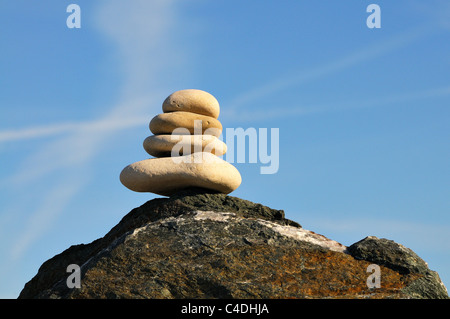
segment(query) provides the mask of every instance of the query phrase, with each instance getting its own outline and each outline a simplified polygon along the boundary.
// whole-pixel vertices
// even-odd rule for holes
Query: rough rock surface
[[[348,247],[313,232],[304,229],[297,223],[285,218],[284,212],[224,194],[215,194],[198,189],[178,193],[169,198],[154,199],[131,211],[103,237],[91,243],[73,246],[43,264],[34,278],[26,284],[18,298],[448,298],[447,292],[436,272],[429,270],[425,262],[409,249],[389,240],[368,237]],[[377,263],[381,270],[381,288],[369,289],[366,284],[368,264]],[[69,275],[66,271],[68,264],[77,264],[81,266],[81,288],[68,288],[66,282]]]

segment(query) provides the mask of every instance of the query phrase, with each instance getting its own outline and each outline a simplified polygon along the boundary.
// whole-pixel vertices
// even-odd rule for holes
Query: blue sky
[[[72,245],[90,242],[104,235],[129,211],[158,195],[131,192],[120,184],[119,173],[126,165],[149,157],[141,145],[149,134],[148,123],[161,109],[162,101],[173,91],[189,88],[203,89],[214,95],[221,105],[220,120],[225,128],[280,128],[280,167],[275,175],[260,175],[260,163],[235,163],[243,178],[242,185],[232,195],[285,211],[287,217],[300,223],[306,228],[348,245],[370,235],[392,239],[412,249],[440,274],[446,286],[450,286],[450,176],[449,172],[450,144],[450,6],[448,1],[229,1],[71,0],[1,0],[0,5],[0,200],[0,298],[16,298],[26,282],[34,276],[42,263]],[[81,9],[81,29],[70,29],[66,27],[67,5],[77,3]],[[373,2],[381,7],[381,29],[368,29],[366,7]]]

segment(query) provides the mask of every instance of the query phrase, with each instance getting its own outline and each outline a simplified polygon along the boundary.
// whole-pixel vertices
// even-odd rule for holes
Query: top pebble
[[[180,90],[173,93],[165,99],[162,106],[163,112],[166,113],[180,111],[195,113],[204,115],[212,117],[216,119],[219,117],[220,109],[219,104],[217,100],[214,96],[207,92],[201,90],[193,89],[188,89],[184,90]]]

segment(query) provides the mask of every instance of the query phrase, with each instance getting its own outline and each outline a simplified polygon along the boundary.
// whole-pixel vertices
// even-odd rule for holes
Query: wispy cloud
[[[425,99],[429,99],[450,96],[450,86],[442,87],[405,92],[395,94],[388,96],[371,98],[367,98],[363,100],[335,101],[333,104],[318,104],[314,105],[294,104],[288,107],[278,107],[275,109],[265,110],[253,110],[247,111],[243,110],[239,111],[239,120],[245,122],[252,122],[278,118],[289,118],[295,116],[303,116],[313,114],[329,112],[334,112],[375,107],[383,107],[388,105],[397,104]]]
[[[44,176],[52,173],[58,171],[62,172],[66,169],[74,168],[85,165],[106,147],[107,141],[113,134],[117,134],[120,130],[138,125],[144,125],[148,124],[148,117],[144,116],[138,116],[131,118],[122,118],[115,114],[120,105],[108,115],[96,121],[81,123],[67,125],[63,135],[54,141],[42,145],[38,151],[32,153],[19,164],[17,172],[3,182],[9,185],[19,187],[44,177]],[[133,103],[127,103],[127,108],[132,109]],[[144,105],[149,105],[143,101],[140,102]],[[135,107],[140,108],[140,104]]]
[[[117,44],[119,57],[123,63],[125,81],[122,88],[124,100],[135,98],[139,96],[148,96],[149,87],[159,86],[159,82],[155,74],[161,74],[167,66],[161,62],[174,57],[176,50],[156,50],[157,47],[164,48],[163,41],[169,32],[171,25],[174,21],[170,9],[173,1],[156,1],[151,4],[152,8],[151,12],[147,10],[148,4],[142,0],[137,0],[135,5],[127,5],[112,1],[104,5],[101,10],[102,14],[99,18],[99,27],[103,32],[107,36]],[[303,71],[296,71],[294,75],[289,75],[269,82],[263,85],[242,93],[227,103],[227,108],[223,110],[223,118],[236,118],[239,113],[239,120],[246,120],[246,114],[242,112],[242,106],[250,104],[290,87],[296,86],[325,77],[382,56],[411,44],[434,31],[434,27],[419,27],[393,36],[382,42],[368,46],[332,62]],[[112,131],[138,126],[148,120],[138,116],[130,117],[133,111],[143,110],[149,104],[141,103],[134,106],[128,105],[119,105],[108,115],[97,120],[74,123],[59,123],[19,129],[0,131],[0,143],[10,141],[58,135],[66,133],[85,131]],[[259,115],[253,109],[247,120],[268,118],[282,114],[288,116],[295,114],[299,115],[322,111],[330,108],[328,106],[300,107],[295,105],[280,112],[279,107],[275,113],[264,109]],[[406,99],[420,98],[428,93],[424,92],[411,92]],[[382,99],[384,103],[398,99],[402,100],[404,97],[397,95]],[[117,23],[118,19],[124,20],[124,16],[128,23]],[[446,92],[439,92],[433,93],[429,90],[432,95],[447,94]],[[153,59],[159,62],[150,63]],[[449,88],[438,88],[437,91]]]
[[[82,132],[96,133],[103,132],[114,132],[120,130],[139,126],[146,123],[148,124],[148,119],[141,116],[134,116],[136,117],[120,118],[102,118],[95,120],[80,122],[71,122],[43,125],[11,130],[0,131],[0,142],[9,142],[13,141],[34,139],[51,136],[55,136],[69,133],[70,134]]]
[[[21,257],[31,244],[42,235],[42,233],[49,229],[54,221],[60,214],[61,211],[69,204],[71,200],[79,191],[85,183],[86,181],[84,177],[71,174],[70,183],[63,181],[55,184],[52,188],[48,189],[41,202],[37,205],[37,209],[33,213],[28,219],[24,221],[24,227],[20,237],[15,242],[11,243],[11,256],[14,261]]]
[[[48,136],[62,135],[57,139],[46,143],[36,152],[27,157],[18,167],[17,173],[10,176],[10,183],[19,187],[30,187],[30,183],[50,176],[55,173],[59,174],[58,183],[40,191],[40,202],[24,223],[24,227],[18,235],[18,241],[12,247],[11,256],[18,259],[37,238],[41,236],[74,198],[89,180],[86,173],[91,162],[104,144],[110,144],[112,135],[125,128],[148,124],[148,115],[152,108],[160,107],[160,96],[154,94],[155,90],[161,90],[162,85],[160,80],[163,76],[163,68],[171,64],[168,57],[172,56],[169,49],[170,38],[169,29],[175,21],[174,1],[153,1],[137,0],[130,2],[113,0],[101,2],[98,8],[97,26],[101,34],[109,39],[117,49],[114,53],[124,78],[117,103],[103,116],[95,120],[82,122],[50,125],[0,132],[0,142],[19,140]]]
[[[241,119],[242,105],[250,105],[266,97],[274,94],[291,87],[297,87],[303,84],[323,78],[363,63],[380,57],[411,44],[436,30],[432,27],[418,27],[393,36],[384,41],[370,45],[334,61],[303,71],[297,69],[294,75],[288,75],[269,82],[263,85],[242,93],[226,104],[230,106],[223,112],[223,117],[236,117],[238,113]],[[266,114],[266,109],[262,111]]]
[[[450,95],[450,86],[405,92],[383,97],[353,101],[346,101],[336,102],[332,105],[294,105],[290,107],[279,107],[275,110],[252,110],[248,112],[243,111],[239,111],[239,120],[244,121],[257,121],[274,118],[296,116],[325,112],[339,111],[352,109],[373,107],[375,106],[379,107],[391,104],[418,100],[422,99],[443,97]],[[148,124],[149,120],[147,116],[122,117],[113,115],[107,116],[93,121],[59,123],[20,129],[0,131],[0,143],[21,140],[27,140],[59,135],[66,134],[79,134],[84,132],[88,134],[107,133],[116,133],[120,130],[138,127]],[[148,106],[157,101],[149,100],[139,102],[141,106]],[[127,108],[131,105],[127,103]]]

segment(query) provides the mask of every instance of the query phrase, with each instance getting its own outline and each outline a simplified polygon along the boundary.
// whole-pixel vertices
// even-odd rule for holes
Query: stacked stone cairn
[[[201,188],[227,194],[238,188],[241,183],[241,177],[239,171],[231,164],[218,157],[226,153],[226,145],[219,138],[222,132],[222,126],[218,119],[220,111],[219,104],[215,97],[205,91],[193,89],[176,91],[164,100],[162,107],[163,113],[156,116],[150,121],[149,128],[154,135],[147,137],[144,141],[143,145],[146,152],[155,157],[130,164],[121,171],[120,180],[123,185],[131,190],[138,192],[149,192],[165,196],[169,196],[182,190],[193,188]]]

